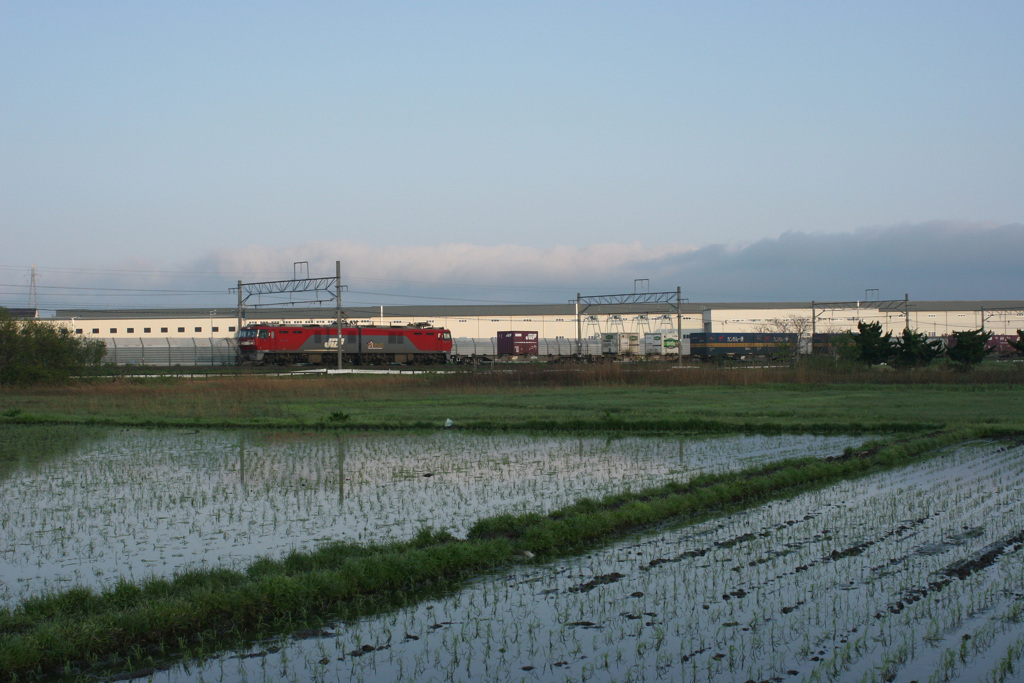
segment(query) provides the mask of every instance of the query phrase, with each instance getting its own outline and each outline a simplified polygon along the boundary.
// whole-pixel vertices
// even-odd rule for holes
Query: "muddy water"
[[[1021,680],[1024,634],[1024,447],[982,443],[961,447],[926,464],[847,483],[702,524],[641,537],[581,557],[549,565],[524,565],[511,572],[486,578],[453,595],[376,618],[332,625],[316,636],[266,643],[195,666],[154,674],[155,681],[373,680],[540,681],[625,680],[777,681],[942,680]]]
[[[501,512],[554,509],[584,497],[652,486],[671,480],[798,455],[833,455],[862,439],[809,437],[734,437],[703,440],[538,438],[515,436],[469,436],[446,432],[430,435],[364,435],[339,438],[311,434],[119,430],[83,439],[40,437],[37,432],[6,426],[0,436],[10,443],[37,440],[60,446],[0,471],[0,605],[12,606],[30,594],[77,585],[105,587],[122,577],[136,580],[193,566],[243,566],[259,555],[277,556],[333,539],[365,543],[409,538],[426,525],[462,536],[475,520]]]

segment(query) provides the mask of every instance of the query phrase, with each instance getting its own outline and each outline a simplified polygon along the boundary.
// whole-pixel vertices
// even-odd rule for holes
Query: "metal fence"
[[[236,362],[237,352],[236,340],[232,338],[103,338],[107,349],[102,362],[120,365],[182,366],[219,365],[231,365]]]

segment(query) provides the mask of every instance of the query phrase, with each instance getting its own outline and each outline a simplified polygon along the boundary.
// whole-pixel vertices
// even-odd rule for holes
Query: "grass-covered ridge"
[[[543,560],[571,554],[663,523],[689,523],[850,478],[912,463],[935,454],[942,447],[980,437],[1024,436],[1024,431],[976,427],[903,440],[826,460],[796,459],[719,475],[704,475],[688,481],[596,500],[584,500],[547,514],[506,515],[478,521],[464,540],[425,531],[410,542],[364,547],[333,543],[311,553],[295,553],[281,560],[261,559],[243,571],[194,571],[169,579],[156,579],[137,585],[124,582],[103,594],[80,588],[27,601],[14,611],[0,612],[0,680],[48,678],[64,674],[76,676],[103,671],[138,671],[259,636],[307,628],[328,618],[349,617],[416,599],[432,589],[451,588],[466,579],[495,568],[526,560],[526,551]]]

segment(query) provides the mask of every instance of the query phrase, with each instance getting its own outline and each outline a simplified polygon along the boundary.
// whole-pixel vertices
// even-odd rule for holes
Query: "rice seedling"
[[[275,630],[298,633],[333,609],[351,616],[333,627],[336,639],[355,631],[363,636],[337,650],[349,677],[368,679],[407,664],[395,655],[435,636],[424,671],[444,676],[482,677],[493,671],[553,672],[570,679],[578,675],[574,664],[614,647],[613,678],[646,678],[649,657],[637,657],[634,651],[657,652],[658,669],[675,666],[711,676],[734,675],[736,666],[771,673],[815,670],[829,655],[829,640],[867,636],[844,672],[868,675],[900,662],[920,661],[914,625],[935,614],[927,598],[962,593],[967,614],[986,607],[999,593],[988,581],[980,590],[965,590],[1015,555],[1014,511],[1019,512],[1019,447],[982,442],[952,450],[938,471],[914,454],[964,437],[948,435],[827,460],[810,458],[771,461],[736,473],[734,464],[634,493],[624,490],[550,511],[499,514],[468,525],[467,540],[457,541],[449,531],[418,531],[407,541],[386,546],[326,545],[312,552],[293,551],[279,561],[260,559],[242,572],[211,568],[179,571],[173,579],[124,584],[100,594],[82,588],[20,602],[17,613],[4,615],[0,670],[26,673],[7,658],[41,646],[48,662],[63,662],[61,651],[81,641],[78,632],[58,641],[44,639],[48,615],[69,615],[77,625],[107,639],[91,651],[139,657],[114,648],[114,641],[165,648],[178,632],[199,638],[186,646],[192,656],[206,657],[230,635],[208,629],[230,617],[235,640],[245,636],[246,613]],[[480,580],[472,584],[491,587],[434,598],[428,623],[417,615],[424,586],[476,573],[489,566],[505,566],[497,581]],[[274,658],[256,657],[276,679],[317,675],[301,663],[312,660],[303,646],[275,645]],[[601,546],[612,538],[671,519],[695,523],[680,530],[668,529],[549,567],[538,560]],[[399,644],[394,615],[380,622],[358,615],[397,608],[413,615]],[[744,642],[769,624],[767,659],[738,657],[737,652],[755,651]],[[279,510],[286,517],[305,488],[289,479]],[[194,512],[210,505],[216,496],[188,493],[175,498]],[[184,623],[177,632],[167,621],[176,604],[189,604]],[[500,613],[502,647],[487,646],[500,629],[479,629],[480,619],[495,620]],[[304,441],[287,434],[270,436],[276,446]],[[331,459],[349,471],[352,450],[345,447],[342,456]],[[841,479],[881,468],[887,473],[845,482]],[[1012,527],[999,528],[990,520],[997,509]],[[666,664],[659,654],[678,650],[678,665]],[[566,627],[585,634],[572,639],[557,636]],[[18,618],[37,619],[30,635]],[[680,622],[692,624],[693,632],[665,627]],[[482,657],[479,652],[497,650],[501,659]],[[245,446],[246,460],[261,445]],[[378,485],[369,500],[384,499]],[[952,489],[965,493],[951,505]],[[918,464],[891,471],[897,463]],[[657,632],[658,650],[649,645]]]
[[[280,651],[254,660],[240,659],[248,680],[280,680],[286,656],[289,675],[332,676],[349,680],[409,680],[427,678],[462,680],[693,680],[800,679],[820,681],[877,680],[1005,680],[1016,675],[1023,650],[1021,578],[1024,573],[1024,446],[977,442],[950,449],[935,459],[766,503],[691,526],[664,528],[551,564],[522,564],[476,580],[456,592],[386,614],[330,624],[331,637],[281,640]],[[153,674],[153,681],[193,681],[200,671],[218,671],[216,659],[185,671],[179,668]]]

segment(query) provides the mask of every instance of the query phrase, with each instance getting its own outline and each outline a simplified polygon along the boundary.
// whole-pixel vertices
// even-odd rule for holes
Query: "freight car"
[[[740,359],[754,357],[770,357],[782,354],[793,354],[799,342],[799,335],[791,333],[701,333],[690,333],[690,355],[708,359],[722,359],[731,358]]]
[[[515,344],[515,340],[506,335],[503,341],[501,332],[498,337],[482,338],[453,338],[452,359],[453,363],[471,365],[495,361],[522,362],[566,362],[599,358],[601,347],[599,338],[584,339],[581,346],[576,340],[563,337],[549,338],[539,338],[520,341],[518,351],[514,346],[510,348],[508,344]]]
[[[498,331],[497,336],[497,351],[499,356],[535,356],[539,354],[538,331]]]
[[[449,360],[453,346],[450,330],[422,325],[411,325],[403,327],[361,326],[342,327],[341,349],[343,363],[354,365],[375,365],[388,363],[429,364],[444,363]],[[242,329],[238,335],[239,353],[241,362],[255,364],[273,363],[282,365],[300,363],[322,364],[329,365],[337,362],[338,339],[337,326],[251,324]]]

